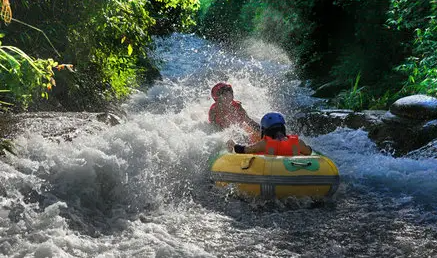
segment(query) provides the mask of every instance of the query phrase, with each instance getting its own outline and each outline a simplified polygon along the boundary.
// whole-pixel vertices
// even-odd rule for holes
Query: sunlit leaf
[[[131,44],[129,44],[128,47],[128,55],[130,56],[132,54],[133,50],[133,48]]]
[[[13,106],[13,104],[7,102],[1,101],[0,100],[0,104],[4,105]]]

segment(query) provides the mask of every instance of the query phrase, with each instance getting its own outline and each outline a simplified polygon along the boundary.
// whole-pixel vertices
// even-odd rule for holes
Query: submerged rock
[[[116,125],[121,124],[121,119],[120,117],[116,115],[111,113],[108,113],[104,112],[106,113],[101,113],[97,114],[97,120],[111,126],[115,126]]]
[[[411,158],[414,159],[419,159],[436,158],[437,160],[437,139],[430,142],[426,145],[416,150],[412,151],[405,155],[405,157]]]
[[[437,120],[426,121],[416,120],[397,116],[388,112],[383,118],[383,123],[380,124],[372,128],[369,132],[369,138],[373,140],[380,148],[385,149],[386,143],[390,142],[390,148],[393,148],[397,150],[394,156],[402,156],[413,150],[420,148],[437,137]]]
[[[383,122],[369,131],[369,136],[381,149],[386,149],[386,143],[390,141],[390,147],[397,151],[393,152],[395,156],[402,156],[425,145],[437,137],[437,109],[437,99],[426,95],[414,95],[399,99],[390,107],[390,111],[386,112],[382,118]]]
[[[307,136],[315,136],[329,133],[340,127],[347,127],[353,129],[362,129],[368,132],[369,138],[376,143],[379,148],[395,156],[402,156],[413,150],[420,148],[437,137],[437,120],[419,120],[406,117],[401,117],[394,114],[389,111],[381,110],[371,110],[359,112],[354,112],[350,110],[327,109],[325,110],[315,111],[307,113],[299,113],[295,118],[295,123],[290,124],[290,130]]]
[[[369,130],[373,127],[383,122],[382,119],[386,111],[376,110],[368,110],[361,112],[355,112],[351,110],[331,109],[324,109],[326,110],[315,111],[308,113],[300,113],[295,117],[296,123],[291,124],[290,128],[294,131],[304,135],[313,136],[330,133],[338,127],[346,127],[354,129],[362,128],[365,130]]]
[[[402,117],[394,114],[389,111],[387,111],[382,118],[382,120],[385,124],[389,125],[398,126],[402,125],[405,126],[410,126],[418,124],[420,121],[406,117]]]

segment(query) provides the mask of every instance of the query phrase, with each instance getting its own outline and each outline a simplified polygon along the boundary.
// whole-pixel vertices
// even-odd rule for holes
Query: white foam
[[[335,132],[312,139],[308,139],[309,144],[329,157],[335,162],[339,169],[341,177],[347,180],[346,183],[360,184],[364,187],[368,187],[371,192],[374,188],[381,189],[387,189],[394,194],[402,195],[403,194],[412,195],[426,201],[432,202],[437,200],[437,160],[433,159],[423,160],[415,160],[407,158],[395,158],[382,153],[377,149],[375,144],[369,139],[366,132],[361,130],[343,129],[337,129]]]

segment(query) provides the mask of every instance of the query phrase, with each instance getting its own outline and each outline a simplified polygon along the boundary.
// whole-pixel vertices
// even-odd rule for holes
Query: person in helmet
[[[211,95],[215,102],[211,106],[209,110],[209,122],[215,125],[220,129],[226,128],[234,124],[245,124],[249,126],[252,130],[258,133],[259,131],[259,124],[253,120],[249,117],[239,101],[234,100],[233,90],[231,85],[226,83],[220,82],[213,87],[211,91]]]
[[[251,145],[247,146],[236,144],[232,139],[227,142],[228,151],[232,152],[233,150],[237,153],[250,153],[274,155],[286,156],[307,155],[311,155],[312,150],[303,140],[299,139],[297,135],[286,135],[285,118],[281,113],[273,112],[264,115],[261,121],[261,140]]]

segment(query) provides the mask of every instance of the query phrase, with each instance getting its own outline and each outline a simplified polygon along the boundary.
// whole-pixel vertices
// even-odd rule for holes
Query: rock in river
[[[437,117],[437,98],[425,95],[412,95],[399,99],[391,105],[390,110],[391,113],[398,116],[421,120],[436,119]]]

